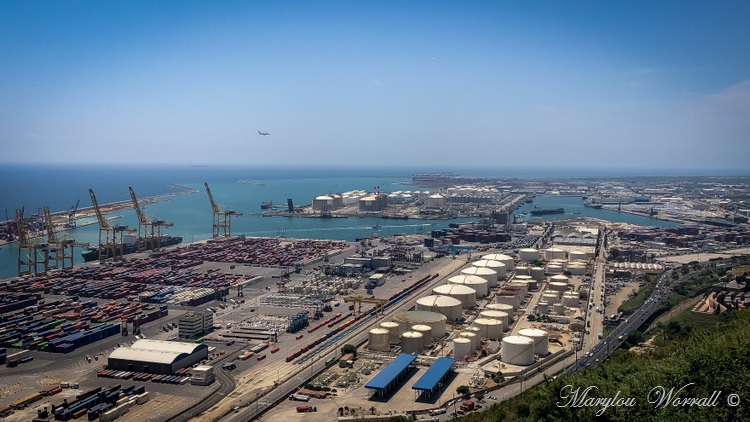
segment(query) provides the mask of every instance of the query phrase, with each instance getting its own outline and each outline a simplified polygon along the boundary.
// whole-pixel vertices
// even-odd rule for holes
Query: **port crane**
[[[243,216],[241,212],[234,211],[217,205],[214,200],[210,189],[208,183],[204,183],[205,187],[213,212],[212,237],[217,238],[221,234],[226,237],[231,236],[231,216]]]
[[[78,209],[80,203],[80,199],[78,199],[78,200],[74,206],[73,205],[67,215],[67,222],[65,223],[65,227],[68,228],[76,228],[77,226],[76,220],[75,216]]]
[[[89,243],[81,243],[64,236],[60,239],[55,231],[50,210],[48,206],[43,206],[43,215],[44,223],[47,233],[47,243],[39,246],[44,255],[44,273],[46,274],[49,270],[70,267],[74,265],[74,247],[88,247]]]
[[[17,266],[18,272],[18,276],[22,276],[36,274],[38,265],[44,262],[40,261],[38,252],[40,247],[38,240],[33,239],[29,236],[24,217],[25,207],[16,210],[16,223],[19,245]]]
[[[138,251],[143,251],[148,249],[157,250],[161,250],[161,227],[173,227],[174,223],[154,218],[149,220],[149,216],[142,211],[132,187],[129,187],[129,192],[138,220],[138,238],[137,245]]]
[[[387,299],[379,299],[374,297],[356,296],[349,296],[344,298],[344,302],[357,303],[357,308],[356,312],[361,314],[361,303],[368,303],[375,304],[379,305],[378,310],[378,315],[382,316],[383,312],[384,306],[388,301]]]
[[[93,190],[89,189],[90,196],[99,225],[99,233],[98,254],[100,263],[102,263],[109,257],[116,259],[121,259],[124,254],[124,233],[134,233],[137,230],[127,226],[112,224],[104,215],[101,210]]]

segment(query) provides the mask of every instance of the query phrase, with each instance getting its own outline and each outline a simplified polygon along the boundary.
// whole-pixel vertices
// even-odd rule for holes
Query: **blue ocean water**
[[[132,186],[139,198],[173,192],[172,183],[197,189],[196,193],[171,197],[165,201],[145,206],[144,213],[175,223],[167,233],[183,237],[185,241],[206,239],[211,236],[212,211],[202,183],[209,182],[215,201],[219,204],[247,214],[232,221],[232,233],[256,236],[280,236],[296,238],[352,240],[374,234],[374,225],[379,225],[378,233],[385,236],[400,233],[420,233],[447,227],[450,222],[462,222],[471,220],[385,220],[374,218],[344,218],[338,219],[263,217],[259,215],[261,201],[271,201],[283,208],[290,197],[296,205],[310,204],[315,196],[358,189],[371,190],[376,186],[385,192],[400,190],[427,190],[410,184],[412,174],[421,170],[397,168],[327,168],[212,166],[162,165],[48,165],[8,164],[0,167],[0,212],[6,212],[10,218],[14,218],[16,208],[26,207],[26,215],[35,214],[46,204],[53,211],[69,210],[79,199],[81,208],[91,206],[88,189],[93,188],[100,204],[129,200],[128,186]],[[569,214],[575,212],[611,221],[620,221],[646,225],[669,225],[673,223],[604,210],[585,209],[580,198],[560,197],[538,197],[535,203],[541,206],[563,206]],[[15,276],[18,249],[13,245],[0,246],[0,279]],[[72,230],[67,233],[78,242],[98,243],[98,226],[94,224]],[[108,216],[120,216],[119,223],[137,227],[137,220],[133,210],[124,210]],[[573,215],[543,217],[547,219],[567,218]],[[534,205],[525,205],[518,212],[528,211]],[[75,255],[77,261],[81,260],[78,250]]]

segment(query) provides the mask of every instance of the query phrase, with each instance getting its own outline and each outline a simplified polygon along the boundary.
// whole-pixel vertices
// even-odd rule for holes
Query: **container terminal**
[[[25,256],[39,256],[32,264],[19,262],[19,276],[0,285],[0,354],[3,391],[0,409],[6,420],[67,420],[86,416],[91,420],[252,420],[258,417],[323,420],[361,420],[365,413],[381,418],[395,414],[435,417],[481,410],[482,401],[453,398],[459,384],[489,395],[512,382],[559,369],[598,345],[600,331],[633,286],[626,277],[661,273],[687,252],[743,253],[730,250],[748,244],[747,227],[694,226],[670,228],[646,228],[585,218],[533,222],[492,215],[475,223],[457,224],[430,233],[367,238],[354,242],[252,237],[231,234],[231,220],[242,214],[217,206],[213,208],[214,238],[189,244],[158,245],[160,222],[144,218],[137,230],[99,219],[102,241],[96,248],[102,252],[96,262],[75,266],[64,261],[69,247],[55,235],[42,244],[22,235]],[[604,266],[605,249],[616,246],[633,259]],[[125,234],[136,232],[140,249],[131,254],[120,253]],[[532,197],[511,193],[515,206]],[[356,353],[342,353],[344,344],[356,346]],[[48,259],[59,252],[63,260]]]

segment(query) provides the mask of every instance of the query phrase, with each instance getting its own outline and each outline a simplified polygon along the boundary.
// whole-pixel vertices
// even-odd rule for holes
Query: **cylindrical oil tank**
[[[504,327],[508,327],[510,316],[508,312],[495,310],[485,310],[480,312],[480,316],[484,318],[497,319],[502,321]]]
[[[514,269],[514,262],[513,258],[507,255],[501,254],[488,254],[481,257],[482,260],[487,260],[498,261],[506,265],[506,269],[509,271]]]
[[[476,318],[473,323],[475,327],[480,328],[479,335],[486,338],[498,340],[502,337],[502,334],[504,325],[502,321],[498,319],[486,318]]]
[[[489,287],[496,287],[498,283],[498,276],[496,271],[492,269],[485,267],[478,267],[472,266],[461,270],[461,275],[472,276],[477,276],[482,278],[486,280]]]
[[[458,276],[449,277],[448,281],[450,284],[463,285],[470,287],[476,291],[476,297],[478,298],[486,296],[488,292],[488,284],[487,280],[481,277],[474,275],[458,275]]]
[[[401,344],[403,353],[412,354],[418,354],[422,352],[424,343],[423,336],[421,333],[409,331],[401,334]]]
[[[569,252],[568,257],[569,261],[586,261],[588,260],[588,256],[586,252],[575,250]]]
[[[520,306],[521,301],[519,295],[503,294],[499,294],[495,296],[496,303],[502,304],[506,304],[512,306],[514,310],[517,310]]]
[[[566,307],[578,307],[579,301],[578,294],[573,292],[567,292],[563,295],[562,300],[562,304]]]
[[[542,295],[541,300],[545,301],[551,304],[552,304],[556,303],[560,301],[560,296],[558,292],[554,291],[544,291]]]
[[[476,301],[476,290],[465,285],[457,284],[445,284],[437,287],[433,289],[433,295],[444,295],[459,300],[463,308],[467,308],[475,305]]]
[[[534,363],[534,342],[531,338],[520,336],[509,336],[502,339],[501,346],[501,361],[509,364],[520,365],[530,365]]]
[[[419,324],[411,327],[411,331],[415,332],[419,332],[422,336],[423,342],[423,348],[428,347],[431,343],[432,336],[431,333],[431,327],[427,325]]]
[[[478,349],[480,345],[480,338],[477,333],[469,331],[465,331],[460,333],[459,334],[460,337],[469,338],[467,339],[471,340],[472,349]]]
[[[510,305],[503,304],[499,303],[490,303],[485,306],[486,311],[487,310],[502,311],[507,313],[509,316],[509,318],[511,318],[513,313],[513,307]]]
[[[545,251],[545,259],[548,261],[555,259],[565,259],[565,251],[561,249],[557,248],[550,248],[546,250]]]
[[[534,353],[538,355],[546,355],[549,353],[548,348],[549,337],[547,332],[540,329],[536,329],[530,328],[528,329],[522,329],[518,331],[518,336],[528,337],[534,341]]]
[[[528,262],[534,261],[539,259],[540,255],[538,250],[533,248],[523,248],[519,250],[519,259],[523,261]]]
[[[564,275],[555,275],[551,276],[549,281],[552,282],[557,282],[566,283],[566,285],[570,281],[568,277]]]
[[[400,324],[396,322],[391,321],[387,321],[379,324],[379,328],[385,329],[389,331],[389,342],[392,344],[396,344],[399,342],[400,330]]]
[[[369,349],[377,351],[389,351],[390,346],[389,337],[389,331],[385,329],[381,328],[374,328],[369,331]]]
[[[520,275],[528,276],[530,273],[530,268],[526,266],[518,266],[515,271],[517,276]]]
[[[431,327],[431,332],[432,338],[438,338],[444,336],[446,333],[446,325],[447,317],[441,313],[425,311],[408,311],[397,314],[393,319],[398,322],[405,328],[403,331],[408,331],[408,327],[419,324],[423,325],[427,325]]]
[[[462,302],[459,300],[449,296],[435,295],[417,299],[416,306],[416,310],[436,312],[440,313],[446,316],[449,321],[456,321],[461,319],[461,314]]]
[[[511,280],[514,281],[530,281],[534,279],[529,275],[519,274],[517,273],[515,277]],[[517,267],[520,268],[522,267]]]
[[[549,303],[545,301],[541,300],[543,301],[538,302],[536,309],[536,313],[541,315],[545,315],[549,314]]]
[[[544,268],[540,267],[531,267],[530,270],[530,276],[535,280],[539,281],[543,281],[544,279]]]
[[[563,267],[559,264],[548,264],[546,267],[546,273],[549,274],[561,274],[563,271]]]
[[[528,283],[519,281],[520,282],[516,282],[512,281],[505,285],[505,289],[510,289],[514,288],[520,290],[520,296],[525,297],[528,292],[529,288],[529,287]]]
[[[472,352],[472,344],[470,339],[462,337],[458,337],[453,340],[453,357],[457,360],[461,360],[469,356]]]
[[[563,315],[564,313],[564,304],[560,302],[561,303],[557,303],[553,304],[553,313],[557,315]]]
[[[548,285],[548,290],[551,290],[556,291],[562,293],[568,290],[569,287],[567,283],[554,281],[551,281]]]
[[[573,275],[584,275],[586,272],[586,265],[581,263],[575,262],[573,263],[568,265],[567,270]]]
[[[477,261],[472,262],[472,266],[482,268],[488,268],[493,270],[497,272],[497,279],[500,280],[504,279],[506,277],[507,269],[506,265],[499,261],[482,259]]]

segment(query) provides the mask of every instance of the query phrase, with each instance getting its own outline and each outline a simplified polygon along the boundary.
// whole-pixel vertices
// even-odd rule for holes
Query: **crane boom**
[[[139,223],[143,224],[148,222],[145,215],[142,212],[137,200],[136,196],[132,187],[129,187],[129,191],[133,205],[139,221]]]
[[[104,216],[101,211],[97,200],[93,190],[89,189],[90,196],[100,228],[103,230],[111,228],[108,221]]]
[[[204,183],[212,209],[214,213],[218,213],[222,211],[220,209],[218,206],[215,202],[208,184]]]

